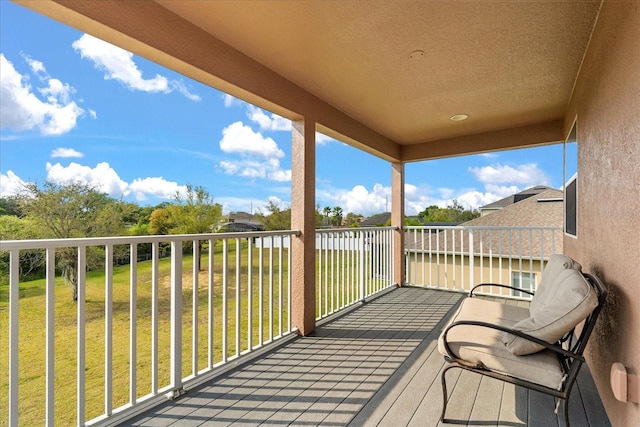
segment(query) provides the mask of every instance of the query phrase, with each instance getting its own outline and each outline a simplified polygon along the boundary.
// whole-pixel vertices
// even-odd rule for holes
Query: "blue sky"
[[[0,196],[16,194],[25,182],[88,182],[112,196],[144,205],[153,205],[169,200],[188,184],[205,187],[216,201],[222,204],[225,212],[263,209],[269,198],[286,207],[290,202],[290,122],[202,84],[5,0],[0,0]],[[433,204],[444,206],[455,198],[466,206],[475,208],[535,185],[563,186],[563,145],[545,147],[413,163],[406,165],[406,213],[412,215]],[[321,206],[341,206],[345,211],[371,215],[390,208],[390,185],[391,167],[389,163],[340,142],[318,135],[316,154],[316,203]]]

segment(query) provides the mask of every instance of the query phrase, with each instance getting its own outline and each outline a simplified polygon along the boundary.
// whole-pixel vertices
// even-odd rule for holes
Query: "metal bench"
[[[581,266],[570,258],[563,255],[553,255],[546,266],[536,293],[531,300],[530,308],[518,307],[476,297],[476,290],[488,285],[516,289],[510,286],[495,284],[482,284],[473,288],[442,333],[439,340],[439,350],[450,364],[442,371],[443,407],[440,421],[445,422],[448,397],[445,373],[454,368],[463,369],[547,394],[558,398],[556,412],[562,399],[565,424],[569,426],[568,402],[570,393],[582,365],[585,361],[583,353],[606,297],[606,292],[601,282],[593,275],[581,272]],[[517,289],[522,292],[533,293]]]

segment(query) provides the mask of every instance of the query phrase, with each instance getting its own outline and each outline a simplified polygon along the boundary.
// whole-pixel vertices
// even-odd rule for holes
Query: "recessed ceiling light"
[[[410,59],[419,59],[423,57],[424,57],[425,53],[423,50],[415,50],[410,53],[409,56]]]
[[[462,121],[467,119],[468,117],[468,115],[464,114],[456,114],[451,117],[450,120],[455,121]]]

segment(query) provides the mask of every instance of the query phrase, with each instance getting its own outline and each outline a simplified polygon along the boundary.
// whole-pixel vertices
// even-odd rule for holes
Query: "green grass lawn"
[[[21,425],[42,425],[45,415],[45,280],[20,283],[19,322],[19,408]],[[77,304],[72,301],[71,290],[58,277],[55,289],[55,414],[57,425],[75,425],[76,410],[77,320]],[[86,419],[90,419],[104,412],[104,396],[105,288],[103,272],[89,272],[86,284]],[[113,370],[113,408],[129,401],[130,306],[129,266],[114,267],[113,278]],[[212,333],[214,341],[214,363],[222,361],[222,262],[221,249],[217,247],[214,261],[214,331],[208,331],[208,256],[203,254],[198,287],[198,370],[208,367],[207,336]],[[136,394],[139,398],[151,392],[151,261],[137,264]],[[169,385],[170,376],[170,258],[159,260],[158,330],[159,356],[159,387]],[[193,280],[192,257],[188,255],[183,258],[183,377],[192,372],[192,346]],[[8,288],[5,284],[0,305],[0,407],[8,407]],[[271,337],[270,325],[273,320],[275,334],[279,334],[278,304],[280,288],[279,283],[277,249],[273,253],[273,296],[275,309],[271,320],[269,313],[269,285],[268,252],[264,251],[266,269],[263,274],[263,307],[264,313],[263,336],[266,341]],[[236,299],[235,241],[229,243],[228,290],[228,356],[235,355]],[[246,241],[241,254],[241,351],[247,349],[248,267]],[[259,323],[258,249],[253,248],[253,346],[258,343]],[[286,256],[285,251],[283,270],[283,299],[285,329],[288,319],[286,309],[288,290]],[[0,426],[8,422],[4,413],[0,419]]]

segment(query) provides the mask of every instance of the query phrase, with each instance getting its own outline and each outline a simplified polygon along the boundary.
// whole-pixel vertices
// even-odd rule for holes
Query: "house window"
[[[565,142],[564,147],[564,230],[565,234],[572,236],[577,237],[577,186],[578,164],[578,147],[576,123],[574,123],[570,133]]]
[[[528,272],[512,272],[512,287],[529,291],[533,292],[536,281],[536,274]],[[525,293],[514,289],[512,291],[512,295],[518,297],[530,295]]]
[[[572,236],[577,236],[577,175],[574,175],[565,186],[565,233]]]

